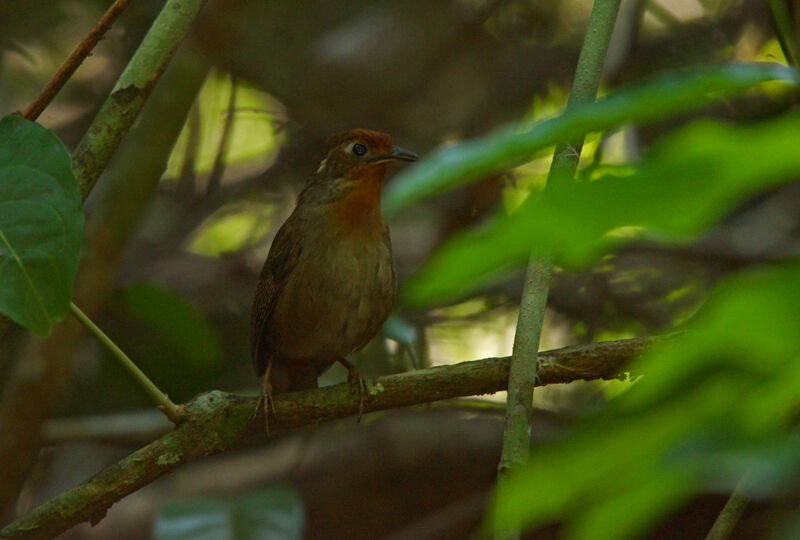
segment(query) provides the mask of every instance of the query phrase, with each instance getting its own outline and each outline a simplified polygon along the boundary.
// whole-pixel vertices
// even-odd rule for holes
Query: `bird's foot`
[[[357,423],[359,423],[363,415],[366,396],[368,395],[369,391],[366,381],[361,375],[357,367],[347,360],[342,358],[338,360],[348,371],[348,380],[351,386],[352,387],[357,388],[359,396],[359,413],[357,419]]]
[[[272,385],[270,379],[271,367],[273,366],[269,362],[262,381],[259,399],[253,414],[253,419],[258,418],[259,413],[263,413],[264,425],[265,432],[268,437],[270,435],[269,422],[270,411],[273,415],[277,414],[272,396]]]

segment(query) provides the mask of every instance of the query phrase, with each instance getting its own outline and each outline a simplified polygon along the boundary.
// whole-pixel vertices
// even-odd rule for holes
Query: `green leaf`
[[[263,90],[239,78],[236,83],[234,116],[227,146],[222,157],[223,161],[227,166],[238,165],[262,166],[257,163],[266,163],[276,147],[274,101]],[[211,171],[216,160],[228,113],[230,94],[233,88],[230,76],[212,68],[194,102],[201,121],[194,128],[199,130],[194,167],[195,174],[205,174]],[[171,152],[163,179],[180,177],[191,136],[192,121],[188,118]]]
[[[800,80],[797,71],[777,64],[753,63],[711,67],[690,72],[661,74],[648,82],[614,94],[599,102],[575,106],[560,116],[541,123],[529,129],[524,126],[511,126],[489,135],[435,151],[417,165],[398,175],[388,188],[383,200],[384,213],[391,215],[408,206],[441,192],[479,179],[489,174],[515,166],[533,158],[536,153],[563,141],[568,141],[587,133],[612,129],[626,123],[646,123],[683,113],[744,91],[758,84],[770,81],[781,81],[797,86]]]
[[[166,342],[174,346],[196,368],[205,368],[215,365],[222,355],[222,349],[216,330],[199,310],[176,293],[163,287],[150,283],[138,283],[126,288],[124,295],[126,307],[131,315],[154,328]]]
[[[530,253],[552,254],[558,264],[571,267],[585,265],[607,251],[627,241],[645,236],[676,242],[688,240],[711,225],[748,196],[793,180],[800,174],[800,154],[784,142],[800,138],[800,114],[791,114],[753,125],[739,126],[707,121],[697,122],[667,137],[654,147],[643,163],[630,174],[622,176],[608,175],[593,181],[552,183],[542,194],[529,197],[515,213],[498,217],[486,226],[457,236],[445,244],[407,285],[405,296],[411,304],[425,304],[453,299],[497,274],[524,263]]]
[[[170,502],[163,506],[155,517],[155,540],[267,540],[271,539],[282,540],[301,539],[305,523],[305,512],[301,496],[293,488],[276,486],[246,494],[232,499],[205,497]]]
[[[800,332],[800,262],[788,265],[746,272],[719,285],[689,325],[690,330],[665,347],[647,353],[633,368],[647,375],[602,411],[585,418],[570,436],[534,450],[529,465],[498,490],[494,513],[495,524],[500,530],[538,526],[561,520],[569,521],[570,538],[641,538],[647,529],[698,492],[721,486],[728,490],[747,472],[749,493],[764,496],[789,487],[800,456],[800,442],[796,435],[797,390],[800,386]],[[544,496],[530,496],[538,488]],[[774,463],[782,463],[777,472]]]
[[[66,198],[76,201],[80,201],[80,190],[71,170],[71,160],[70,155],[57,136],[37,123],[29,121],[17,115],[9,115],[0,120],[0,166],[5,167],[16,165],[27,165],[52,177],[58,182],[62,189]]]
[[[83,224],[80,190],[70,168],[70,156],[57,137],[41,126],[17,116],[7,116],[0,121],[0,312],[40,335],[46,335],[53,324],[64,319],[70,303],[80,254]]]

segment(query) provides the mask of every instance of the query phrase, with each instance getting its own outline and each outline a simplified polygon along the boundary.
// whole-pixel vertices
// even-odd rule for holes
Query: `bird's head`
[[[419,157],[414,153],[395,146],[390,135],[365,129],[354,129],[335,134],[327,140],[325,154],[315,174],[331,178],[344,178],[350,180],[356,180],[363,177],[382,179],[385,172],[386,163],[395,161],[416,161]]]

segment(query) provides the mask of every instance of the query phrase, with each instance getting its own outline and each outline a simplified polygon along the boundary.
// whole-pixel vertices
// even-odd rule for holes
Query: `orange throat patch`
[[[382,182],[386,169],[385,163],[366,168],[358,177],[357,186],[340,199],[330,205],[331,215],[335,225],[340,227],[347,233],[365,237],[369,239],[382,235],[384,226],[380,213],[380,203]]]

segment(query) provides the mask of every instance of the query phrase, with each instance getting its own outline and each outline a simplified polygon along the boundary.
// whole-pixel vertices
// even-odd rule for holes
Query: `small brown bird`
[[[374,337],[392,310],[396,292],[396,276],[388,229],[379,211],[382,182],[389,161],[416,161],[418,155],[395,146],[390,135],[364,129],[355,129],[337,134],[328,139],[324,157],[298,197],[296,208],[277,233],[262,269],[255,293],[251,318],[251,355],[257,374],[262,377],[262,397],[266,422],[273,394],[316,388],[318,376],[338,361],[348,369],[350,384],[358,384],[362,409],[364,385],[357,368],[344,357],[362,348]]]

